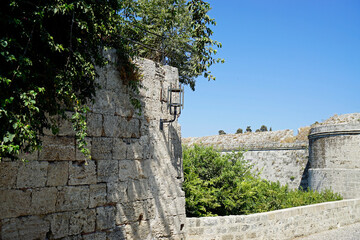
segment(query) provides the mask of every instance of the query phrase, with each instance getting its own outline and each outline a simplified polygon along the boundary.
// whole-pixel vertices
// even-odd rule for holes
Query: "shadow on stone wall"
[[[299,189],[304,189],[304,190],[309,188],[308,179],[309,172],[308,174],[308,172],[310,167],[310,163],[311,162],[307,161],[306,166],[302,174],[300,184]]]

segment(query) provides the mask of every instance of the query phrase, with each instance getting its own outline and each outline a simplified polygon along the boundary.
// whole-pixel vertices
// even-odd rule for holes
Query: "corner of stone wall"
[[[138,115],[136,109],[130,104],[129,92],[114,64],[108,66],[99,70],[99,77],[97,81],[101,87],[96,94],[96,100],[87,116],[88,124],[88,132],[87,141],[91,149],[92,159],[86,164],[82,155],[76,148],[74,135],[69,124],[64,123],[58,136],[53,136],[48,132],[43,138],[43,151],[25,157],[30,161],[26,163],[6,161],[0,162],[0,215],[1,239],[57,239],[69,237],[79,239],[178,239],[184,238],[185,210],[185,197],[181,187],[183,180],[182,170],[180,125],[176,122],[164,126],[164,132],[159,129],[160,118],[170,118],[164,93],[171,82],[178,83],[177,69],[167,66],[162,66],[147,59],[138,59],[137,63],[143,76],[140,94],[136,96],[141,102],[142,114]],[[114,51],[107,51],[106,56],[113,61],[117,59]]]

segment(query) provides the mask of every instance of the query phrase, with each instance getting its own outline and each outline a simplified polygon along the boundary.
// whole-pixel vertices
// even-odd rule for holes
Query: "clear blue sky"
[[[223,45],[217,56],[225,58],[226,63],[213,65],[211,69],[217,80],[209,82],[203,78],[198,78],[195,92],[185,87],[185,107],[179,119],[183,137],[217,135],[220,128],[227,133],[235,133],[238,128],[249,126],[254,130],[264,124],[274,130],[294,129],[324,120],[335,114],[359,112],[360,96],[360,0],[221,0],[212,0],[209,15],[217,20],[217,26],[213,28],[214,32],[213,39],[220,41]]]

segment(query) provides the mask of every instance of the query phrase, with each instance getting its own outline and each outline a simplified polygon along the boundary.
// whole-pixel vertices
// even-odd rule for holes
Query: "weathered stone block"
[[[19,159],[24,159],[28,161],[35,161],[39,160],[39,151],[36,151],[31,153],[25,152],[19,152],[21,153],[17,156],[18,158]]]
[[[49,222],[38,216],[31,216],[27,217],[9,219],[4,221],[1,230],[3,240],[12,240],[16,239],[18,240],[41,239],[46,239],[46,235],[49,230],[50,226]]]
[[[138,178],[141,179],[147,179],[155,174],[155,172],[151,167],[151,161],[153,160],[147,159],[143,160],[135,160],[135,163],[137,168],[138,174],[139,172]]]
[[[108,68],[104,67],[95,66],[95,69],[98,75],[97,79],[96,77],[95,79],[95,83],[102,89],[106,88],[106,69]]]
[[[87,120],[88,126],[87,124],[88,130],[87,128],[87,133],[89,137],[98,137],[102,136],[103,130],[103,114],[89,113],[87,115]]]
[[[34,214],[41,215],[50,213],[55,211],[55,207],[57,195],[58,190],[54,187],[49,187],[51,188],[44,188],[34,189],[32,193],[31,208],[31,213]]]
[[[114,65],[112,66],[107,68],[106,75],[106,89],[113,90],[114,90],[117,92],[126,89],[126,86],[122,84],[120,73],[118,70],[118,66],[114,66]],[[114,63],[117,64],[119,63]]]
[[[89,207],[92,208],[99,206],[105,205],[106,203],[106,199],[107,193],[106,184],[97,184],[95,185],[90,185],[90,200]]]
[[[107,199],[108,203],[126,202],[128,201],[127,188],[127,182],[111,182],[107,183]]]
[[[41,162],[36,161],[32,162],[28,162],[20,165],[18,172],[17,181],[17,187],[19,188],[36,187],[44,187],[47,179],[47,171],[48,163],[46,162]]]
[[[132,240],[143,239],[153,239],[152,235],[149,221],[140,221],[142,222],[138,222],[130,224],[125,225],[126,237],[126,239]]]
[[[75,136],[76,132],[73,129],[72,123],[68,120],[64,119],[61,117],[58,118],[59,122],[59,131],[57,135],[60,136]],[[71,119],[73,112],[66,112],[66,117],[69,119]]]
[[[117,138],[115,138],[114,141],[113,155],[113,159],[119,160],[123,160],[126,159],[126,154],[128,146],[127,143],[125,143],[123,139]]]
[[[123,117],[126,117],[133,116],[136,110],[135,109],[133,105],[131,104],[129,96],[124,94],[125,95],[118,95],[118,98],[116,99],[115,108],[115,115]]]
[[[126,118],[119,116],[104,115],[104,122],[103,127],[104,125],[105,136],[109,137],[124,138],[139,138],[140,136],[140,123],[139,119],[135,118],[132,116]]]
[[[97,181],[100,182],[114,182],[118,180],[119,176],[119,164],[117,160],[102,160],[97,162]]]
[[[137,118],[133,118],[130,120],[128,120],[128,123],[125,130],[126,136],[124,136],[124,137],[128,136],[132,138],[140,138],[141,136],[140,131],[141,123],[140,125],[140,120]]]
[[[69,185],[79,185],[90,184],[94,184],[97,182],[96,175],[96,168],[95,161],[93,161],[89,160],[88,162],[87,160],[87,164],[84,162],[75,162],[69,163]]]
[[[115,207],[111,206],[106,206],[108,207],[98,207],[96,210],[96,228],[97,230],[101,230],[110,229],[115,227]]]
[[[108,160],[112,159],[113,141],[113,139],[111,138],[93,138],[91,148],[92,159],[95,160]]]
[[[139,222],[143,220],[148,220],[149,216],[148,201],[144,200],[146,201],[140,201],[125,203],[120,203],[116,205],[116,224],[119,225],[134,222]]]
[[[121,181],[125,181],[129,179],[137,179],[139,175],[136,165],[135,161],[129,160],[121,160],[123,161],[119,161],[119,180]]]
[[[123,161],[119,161],[119,180],[121,181],[125,181],[129,179],[144,179],[148,178],[149,174],[150,162],[146,160],[145,161],[131,160],[121,160]]]
[[[49,162],[48,166],[47,175],[47,181],[46,185],[49,186],[63,186],[67,184],[69,175],[69,162],[65,161],[58,161],[54,162]]]
[[[58,187],[59,191],[57,196],[56,207],[56,211],[67,211],[83,209],[87,208],[89,204],[89,187],[87,186],[71,186],[67,187]]]
[[[41,152],[40,150],[39,159],[42,160],[46,160],[50,161],[59,160],[75,160],[75,138],[73,137],[46,136],[42,139],[43,141],[43,147]]]
[[[127,153],[126,158],[129,160],[135,160],[143,159],[144,153],[144,146],[141,145],[139,141],[137,141],[132,143],[128,145],[127,146]]]
[[[161,202],[167,206],[164,210],[164,212],[165,214],[170,216],[181,215],[185,215],[185,198],[183,197],[179,197],[175,198],[169,197],[160,196]]]
[[[108,231],[107,238],[109,240],[126,240],[126,231],[125,226],[121,225],[123,226],[115,226],[109,233]]]
[[[29,213],[30,208],[31,204],[31,191],[29,190],[24,191],[20,190],[0,190],[0,219],[16,217],[23,215],[28,215]]]
[[[140,179],[142,180],[138,180],[128,181],[128,184],[127,191],[129,201],[136,201],[148,199],[150,191],[149,184],[148,180],[144,179]]]
[[[57,213],[49,215],[48,219],[50,220],[51,238],[57,239],[60,238],[68,236],[69,232],[70,214],[69,212],[66,212],[62,213]]]
[[[137,58],[136,61],[136,65],[137,63],[140,68],[140,70],[143,76],[143,80],[144,79],[151,81],[155,78],[156,72],[156,63],[148,59],[142,58]]]
[[[70,235],[74,235],[82,233],[87,233],[94,232],[95,230],[95,226],[96,214],[94,209],[87,209],[78,211],[71,213],[70,218],[69,233]]]
[[[97,232],[95,233],[94,233],[83,235],[83,240],[107,240],[106,236],[106,232]]]
[[[16,179],[18,170],[19,162],[0,162],[0,189],[13,188],[16,186]]]
[[[122,136],[124,132],[124,128],[126,123],[126,121],[123,117],[119,116],[109,115],[105,115],[104,118],[104,124],[103,124],[105,136],[108,137],[120,137]]]
[[[94,113],[107,114],[113,115],[115,112],[115,100],[116,96],[114,92],[110,90],[102,89],[101,89],[97,91],[95,99],[95,103],[90,108]]]

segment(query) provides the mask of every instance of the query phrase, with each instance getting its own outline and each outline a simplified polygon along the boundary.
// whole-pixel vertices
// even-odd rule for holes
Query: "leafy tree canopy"
[[[238,128],[236,132],[236,134],[242,134],[243,133],[243,129],[242,128]]]
[[[220,135],[225,135],[227,133],[223,130],[219,130],[218,133]]]
[[[152,46],[155,50],[164,49],[165,61],[169,64],[179,68],[181,82],[188,84],[194,89],[196,77],[203,74],[210,79],[213,79],[207,68],[219,60],[212,57],[216,52],[211,46],[221,47],[221,44],[211,39],[212,32],[208,25],[215,25],[215,21],[206,14],[210,8],[209,4],[203,1],[161,0],[112,0],[104,1],[82,0],[25,1],[21,0],[2,0],[0,4],[0,126],[0,157],[15,157],[20,151],[31,152],[41,148],[41,138],[44,128],[52,129],[56,134],[58,126],[55,116],[61,116],[71,121],[76,132],[77,145],[86,156],[90,153],[85,147],[87,103],[94,98],[97,87],[94,80],[97,76],[95,66],[104,66],[107,62],[102,53],[105,48],[116,48],[122,64],[130,64],[129,57],[136,55],[160,61],[159,51],[153,51],[142,46]],[[67,117],[66,111],[74,112],[71,117]],[[136,91],[136,84],[130,84],[132,90]],[[150,34],[148,30],[158,35]]]
[[[195,88],[195,78],[202,75],[209,80],[216,80],[209,70],[210,66],[215,63],[223,62],[225,60],[213,57],[218,51],[212,47],[219,48],[223,47],[220,43],[210,38],[213,32],[209,26],[216,25],[215,20],[206,15],[210,9],[210,4],[201,0],[193,0],[189,1],[183,0],[139,0],[133,2],[132,9],[134,9],[136,18],[131,18],[132,22],[129,30],[127,34],[131,34],[131,38],[141,43],[152,47],[150,48],[136,47],[138,56],[149,58],[156,61],[163,61],[170,65],[178,68],[179,72],[180,82],[187,84],[194,90]],[[153,50],[155,49],[162,49],[163,53]],[[144,35],[144,29],[147,30]]]
[[[252,132],[251,126],[247,126],[246,131],[247,132]]]
[[[264,125],[263,124],[260,128],[260,131],[263,132],[268,131],[267,127]]]

